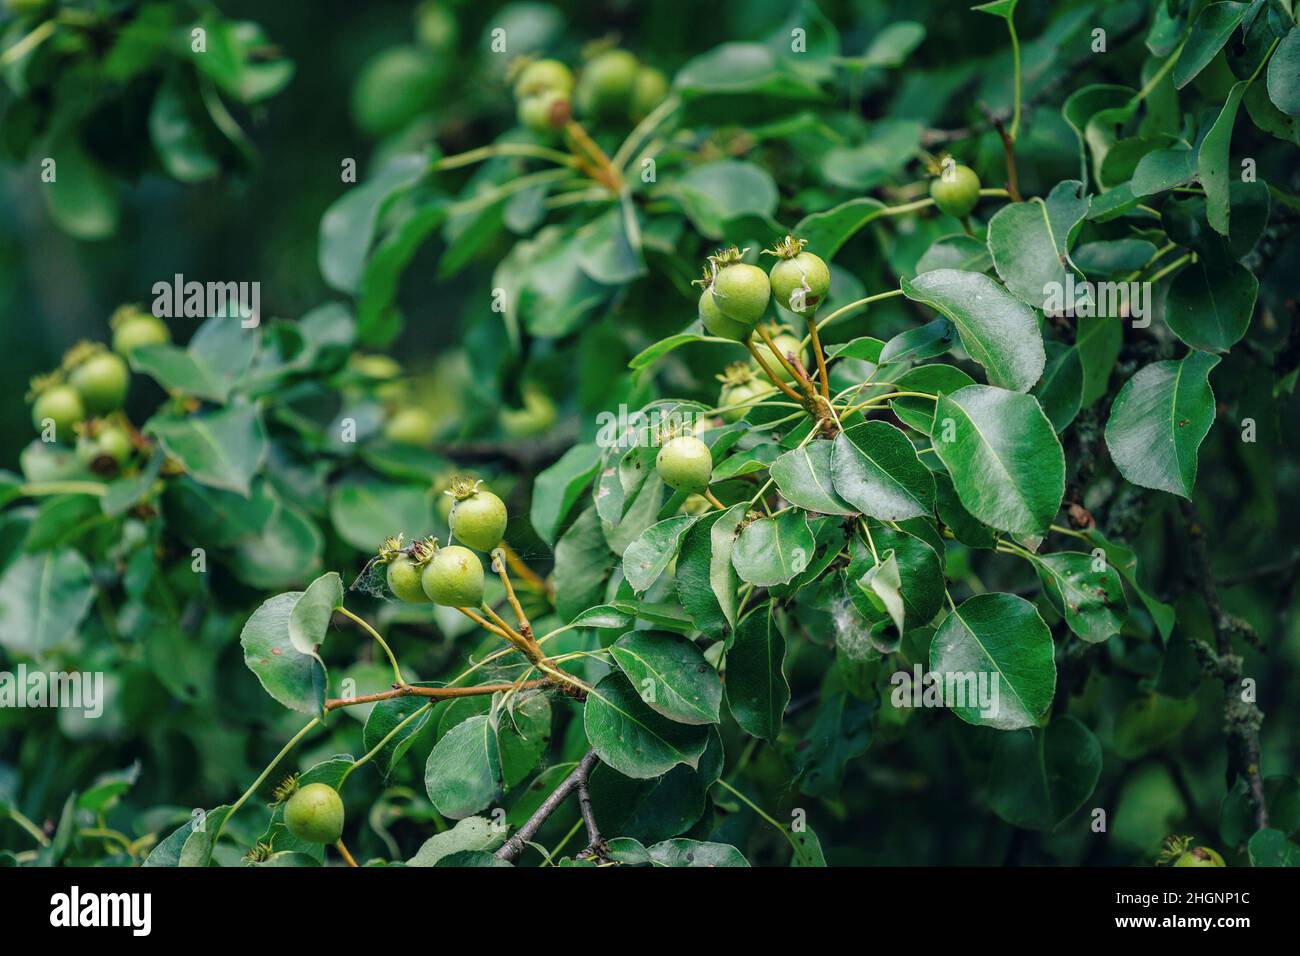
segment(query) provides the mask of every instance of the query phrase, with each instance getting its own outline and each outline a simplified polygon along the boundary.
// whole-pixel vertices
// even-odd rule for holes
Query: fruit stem
[[[716,508],[720,511],[724,511],[727,510],[727,506],[720,501],[712,491],[711,489],[707,488],[701,494]]]
[[[68,480],[22,484],[18,489],[19,493],[24,497],[37,497],[49,495],[74,494],[81,494],[99,497],[107,495],[107,486],[101,483],[85,481]]]
[[[492,552],[492,564],[502,581],[509,602],[516,615],[519,627],[519,633],[528,641],[532,642],[532,630],[531,625],[517,597],[509,576],[506,564],[504,550],[499,547]]]
[[[349,867],[355,868],[359,866],[346,847],[341,837],[334,845]]]
[[[829,385],[827,367],[824,352],[819,338],[818,327],[811,313],[807,318],[808,333],[815,356],[820,380],[821,392],[824,398],[829,399]]]
[[[212,841],[214,848],[221,835],[225,825],[238,811],[270,774],[279,763],[308,733],[321,723],[321,719],[317,716],[307,723],[294,737],[290,739],[256,779],[243,793],[231,807],[220,822],[214,835]]]
[[[745,344],[760,367],[770,380],[775,384],[788,396],[798,402],[802,403],[804,397],[795,391],[778,376],[772,370],[750,339]]]
[[[573,167],[576,161],[572,155],[556,150],[527,143],[499,143],[488,145],[450,156],[443,157],[431,163],[430,170],[441,171],[462,167],[493,158],[515,156],[545,159],[558,164]]]
[[[500,547],[504,554],[509,567],[527,584],[539,593],[549,595],[549,590],[544,579],[526,565],[520,557],[507,542],[502,541]]]
[[[505,630],[490,622],[468,607],[458,607],[457,610],[477,623],[485,629],[501,637],[518,648],[517,635],[507,626]]]
[[[759,335],[772,353],[792,377],[802,382],[806,382],[806,376],[801,376],[795,366],[777,347],[771,335],[761,324],[755,328]]]
[[[594,140],[593,141],[580,122],[570,119],[564,128],[576,147],[597,165],[592,177],[615,192],[619,192],[622,186],[621,174],[614,167],[610,159]],[[577,154],[576,159],[581,164],[583,156]]]
[[[381,647],[387,656],[393,670],[395,684],[402,685],[406,683],[394,654],[385,640],[369,623],[341,605],[336,610],[341,614],[363,628]]]
[[[406,684],[385,691],[349,698],[335,698],[326,701],[326,710],[329,711],[350,706],[366,704],[391,699],[410,696],[422,697],[437,701],[475,696],[484,696],[514,690],[536,689],[551,684],[550,680],[543,679],[521,683],[501,683],[477,685],[462,687],[424,687]]]

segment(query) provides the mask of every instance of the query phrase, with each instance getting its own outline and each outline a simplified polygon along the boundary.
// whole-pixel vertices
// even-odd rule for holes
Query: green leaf
[[[93,600],[95,592],[90,566],[78,551],[68,547],[32,554],[21,554],[0,574],[0,646],[14,656],[35,657],[60,645],[75,634]]]
[[[144,346],[132,352],[129,358],[132,369],[152,376],[164,389],[184,393],[218,403],[226,403],[233,389],[247,372],[257,352],[260,341],[260,329],[244,328],[238,319],[230,317],[215,317],[209,319],[201,326],[185,350],[169,344]]]
[[[943,606],[945,589],[941,552],[921,538],[904,531],[873,523],[870,530],[877,552],[883,560],[886,554],[892,554],[899,577],[899,585],[904,613],[904,622],[899,632],[929,623]],[[862,576],[865,564],[877,565],[869,548],[859,540],[855,544],[854,558],[848,570],[850,576]],[[870,619],[879,620],[880,610],[864,608],[860,601],[855,601],[861,611]]]
[[[54,178],[38,190],[45,200],[51,216],[63,231],[78,239],[87,240],[105,239],[116,231],[120,214],[120,201],[116,183],[83,148],[76,138],[76,124],[50,138],[40,155],[53,160]]]
[[[893,550],[882,552],[879,562],[874,565],[857,580],[855,585],[888,615],[900,637],[904,631],[904,604],[901,593],[902,583],[896,558]]]
[[[487,808],[498,797],[503,785],[501,752],[496,716],[483,714],[474,716],[456,725],[441,738],[430,753],[425,770],[425,785],[429,798],[441,814],[452,819],[462,819]]]
[[[808,730],[795,747],[795,768],[800,792],[813,797],[830,797],[839,792],[844,780],[846,765],[866,752],[871,742],[872,718],[876,707],[840,690],[823,698]],[[796,861],[806,856],[803,847],[796,855]],[[812,865],[809,861],[798,865]]]
[[[1166,746],[1179,737],[1197,713],[1197,704],[1194,698],[1178,699],[1148,692],[1126,704],[1116,717],[1112,737],[1112,747],[1118,755],[1127,760],[1135,760]]]
[[[900,430],[883,421],[873,420],[845,429],[834,439],[831,471],[836,493],[864,514],[884,520],[899,520],[931,514],[935,502],[934,482],[930,472],[920,460],[913,445]]]
[[[629,283],[646,273],[646,267],[639,247],[633,245],[628,233],[624,208],[620,204],[578,229],[575,234],[578,262],[585,273],[594,280],[606,285],[620,285]],[[636,216],[634,211],[626,214]]]
[[[1083,723],[1067,715],[1059,715],[1042,729],[1022,730],[1000,736],[991,764],[989,784],[989,803],[999,817],[1017,827],[1039,830],[1052,830],[1078,810],[1093,792],[1102,769],[1102,750],[1097,738]]]
[[[1141,158],[1136,166],[1131,182],[1132,194],[1140,197],[1157,194],[1191,182],[1196,172],[1196,156],[1192,149],[1184,143],[1172,147],[1154,150]]]
[[[748,867],[749,863],[737,848],[728,844],[705,842],[688,839],[674,839],[650,846],[647,851],[653,865],[665,867]]]
[[[827,181],[842,188],[857,191],[871,190],[886,182],[909,162],[920,145],[923,124],[913,119],[885,118],[870,124],[865,133],[864,141],[856,145],[834,145],[822,155],[821,174]]]
[[[783,497],[796,506],[815,513],[838,515],[847,515],[855,513],[853,508],[837,495],[832,484],[832,441],[816,440],[784,453],[771,464],[770,473]]]
[[[430,703],[426,698],[415,696],[389,698],[377,702],[366,716],[361,742],[367,752],[377,747],[406,720]],[[405,754],[428,725],[431,715],[431,709],[413,719],[394,734],[372,760],[386,779]],[[434,686],[426,683],[417,683],[416,686]]]
[[[976,362],[985,367],[993,384],[1020,392],[1027,391],[1041,376],[1045,363],[1045,355],[1041,335],[1034,312],[995,281],[982,273],[940,269],[901,282],[906,297],[937,309],[956,326],[964,348]]]
[[[939,398],[935,416],[934,448],[950,474],[958,497],[968,513],[986,525],[1015,534],[1039,535],[1045,532],[1054,518],[1064,496],[1064,455],[1053,428],[1034,397],[976,384]]]
[[[971,597],[946,616],[934,635],[930,650],[930,670],[965,693],[965,701],[949,698],[946,702],[957,716],[969,723],[1007,731],[1039,725],[1046,719],[1054,695],[1056,679],[1054,647],[1050,632],[1032,603],[1011,594],[989,593]],[[978,691],[980,679],[986,682],[986,707],[982,709]]]
[[[1061,611],[1071,631],[1090,643],[1100,642],[1119,632],[1127,607],[1119,575],[1101,558],[1078,552],[1061,552],[1037,557],[1035,562],[1046,591],[1056,607]]]
[[[735,625],[739,579],[732,563],[732,554],[739,527],[745,518],[746,506],[742,504],[702,517],[688,532],[682,544],[677,562],[675,583],[678,597],[697,628],[715,636],[721,634],[726,627]]]
[[[1197,156],[1197,170],[1205,194],[1206,214],[1211,227],[1223,236],[1229,235],[1230,193],[1234,172],[1230,155],[1230,144],[1237,111],[1249,83],[1242,81],[1233,86],[1217,118],[1201,142]]]
[[[693,643],[680,635],[655,631],[633,631],[624,635],[609,648],[611,656],[643,701],[655,711],[672,720],[686,724],[710,724],[718,722],[723,687],[717,673]]]
[[[1078,351],[1084,377],[1082,399],[1083,408],[1090,406],[1108,392],[1110,376],[1123,344],[1122,323],[1108,317],[1079,318],[1074,348]]]
[[[790,689],[782,668],[785,655],[785,640],[774,618],[771,606],[765,604],[755,609],[742,620],[726,656],[725,691],[728,707],[738,724],[751,735],[775,742],[782,725],[784,712],[790,700]]]
[[[976,384],[971,377],[956,367],[942,364],[933,364],[913,368],[892,382],[893,390],[925,392],[936,395],[954,392],[968,385]],[[931,435],[936,403],[928,398],[905,397],[892,400],[890,407],[902,423],[927,436]]]
[[[1181,270],[1172,281],[1165,302],[1165,317],[1171,331],[1188,346],[1204,351],[1224,353],[1245,336],[1255,307],[1259,282],[1250,270],[1236,262],[1209,263],[1203,258]]]
[[[1035,387],[1033,393],[1057,433],[1063,432],[1075,418],[1081,408],[1084,376],[1079,350],[1050,340],[1047,344],[1048,361],[1043,377]]]
[[[641,593],[647,590],[661,575],[676,556],[683,536],[695,523],[697,517],[690,515],[679,515],[664,520],[650,526],[624,550],[622,566],[625,578],[635,592]]]
[[[557,600],[557,612],[562,619],[568,620],[602,600],[605,582],[616,563],[616,556],[612,553],[601,529],[600,519],[595,506],[590,506],[582,512],[578,518],[559,540],[555,549],[555,580]]]
[[[760,518],[745,525],[733,547],[731,558],[735,570],[741,579],[756,586],[765,587],[787,583],[807,567],[814,554],[815,540],[809,527],[805,513],[796,508],[774,517]]]
[[[1085,532],[1091,542],[1101,550],[1108,564],[1117,570],[1143,602],[1157,627],[1164,641],[1168,641],[1175,622],[1175,613],[1173,607],[1152,597],[1137,578],[1137,554],[1128,547],[1110,542],[1095,528]]]
[[[261,469],[268,450],[267,437],[257,408],[252,405],[233,405],[223,408],[182,416],[171,414],[154,416],[146,426],[146,431],[154,435],[168,454],[179,461],[189,475],[202,484],[235,492],[246,497],[250,494],[252,477]]]
[[[1039,310],[1065,286],[1067,247],[1071,231],[1084,219],[1089,204],[1082,183],[1072,180],[1057,184],[1046,202],[1038,197],[1026,202],[1009,204],[998,211],[988,222],[988,247],[998,274],[1009,289],[1024,302]]]
[[[291,612],[288,624],[290,642],[299,653],[317,657],[317,650],[324,642],[334,611],[343,605],[343,585],[338,572],[329,572],[319,577],[309,585]]]
[[[210,179],[220,171],[220,162],[211,147],[211,124],[206,124],[202,106],[190,83],[183,82],[181,73],[172,73],[159,86],[150,109],[148,123],[151,141],[165,170],[174,178],[185,183],[197,183]]]
[[[372,554],[387,537],[403,532],[408,542],[434,531],[433,492],[429,486],[386,481],[366,474],[357,473],[346,477],[336,485],[330,493],[329,512],[334,529],[343,540],[359,551]]]
[[[794,235],[807,240],[808,250],[829,261],[849,239],[873,220],[880,217],[887,208],[881,201],[868,197],[862,197],[846,201],[829,209],[806,216],[794,227]]]
[[[554,547],[559,533],[583,494],[590,485],[600,466],[601,451],[595,444],[580,444],[569,449],[557,462],[537,475],[534,484],[530,514],[532,526],[537,535],[550,546]]]
[[[598,763],[589,777],[589,790],[596,819],[607,832],[618,832],[647,844],[678,836],[692,828],[705,813],[708,792],[720,776],[724,760],[721,737],[715,726],[709,732],[709,741],[696,769],[683,765],[676,766],[663,775],[652,779],[634,779],[624,776],[605,764]]]
[[[605,676],[588,696],[584,709],[584,723],[587,739],[602,761],[626,776],[638,779],[648,779],[660,776],[679,764],[696,767],[708,741],[709,729],[702,725],[687,725],[668,719],[646,705],[626,677],[619,671]]]
[[[971,10],[986,13],[1009,21],[1013,19],[1018,0],[991,0],[993,1],[970,7]]]
[[[321,273],[330,286],[344,292],[357,292],[364,273],[367,256],[371,243],[385,210],[423,176],[428,166],[428,159],[421,155],[404,155],[396,158],[373,177],[361,184],[352,186],[325,211],[320,224],[318,263]]]
[[[636,616],[633,611],[618,605],[602,605],[590,608],[577,615],[570,623],[569,627],[582,627],[606,629],[625,629],[635,621]]]
[[[1288,839],[1286,834],[1276,829],[1268,828],[1256,832],[1250,837],[1247,848],[1251,864],[1256,867],[1300,867],[1300,846]]]
[[[1216,2],[1205,6],[1199,13],[1173,71],[1173,81],[1177,89],[1182,89],[1204,70],[1229,40],[1232,34],[1242,22],[1251,7],[1250,2]]]
[[[684,345],[696,342],[720,342],[700,331],[690,331],[676,334],[660,339],[640,352],[629,361],[628,367],[637,371],[647,368],[664,355]],[[696,327],[699,323],[695,323],[692,327]]]
[[[1116,467],[1127,480],[1139,486],[1167,491],[1189,499],[1196,479],[1198,449],[1213,424],[1215,409],[1214,395],[1209,383],[1209,372],[1220,362],[1219,357],[1193,350],[1181,360],[1155,362],[1141,369],[1122,387],[1112,406],[1105,430],[1105,440]]]
[[[724,239],[727,221],[747,215],[770,217],[776,210],[779,196],[775,182],[766,170],[756,164],[734,160],[721,160],[692,167],[686,174],[665,187],[668,193],[676,198],[685,213],[701,234],[710,239]]]
[[[1292,117],[1300,116],[1300,27],[1293,26],[1279,44],[1270,61],[1267,71],[1267,89],[1271,102],[1282,112]]]
[[[293,612],[304,592],[294,591],[277,595],[263,602],[243,626],[240,637],[245,662],[271,697],[290,709],[310,714],[323,715],[327,680],[325,668],[316,656],[302,653],[295,647],[290,635],[290,622]]]
[[[1153,259],[1157,251],[1154,244],[1144,239],[1114,239],[1083,243],[1074,250],[1073,259],[1076,265],[1086,276],[1109,277],[1124,275],[1140,268]]]
[[[974,237],[959,233],[936,239],[916,263],[915,275],[940,269],[950,269],[969,272],[985,272],[994,265],[987,244]]]
[[[415,855],[406,862],[407,866],[427,867],[436,865],[444,858],[454,853],[473,851],[487,852],[495,850],[505,841],[505,828],[485,817],[472,816],[461,819],[449,830],[436,834],[425,841]]]

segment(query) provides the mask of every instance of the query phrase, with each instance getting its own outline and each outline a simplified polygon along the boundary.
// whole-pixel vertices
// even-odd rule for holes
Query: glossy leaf
[[[816,440],[782,454],[770,465],[770,473],[783,497],[796,506],[815,513],[838,515],[854,514],[854,509],[835,492],[832,481],[832,441]]]
[[[696,767],[708,741],[708,727],[700,725],[692,726],[670,720],[646,705],[625,675],[617,672],[608,675],[589,693],[584,709],[584,723],[587,739],[602,761],[626,776],[638,779],[654,778],[681,764]]]
[[[774,742],[781,729],[784,713],[790,699],[789,685],[783,672],[785,640],[767,605],[754,610],[742,620],[732,645],[727,653],[725,693],[729,709],[739,725],[751,735]]]
[[[935,415],[935,451],[947,468],[960,501],[971,515],[989,526],[1016,534],[1042,534],[1054,518],[1064,495],[1064,455],[1054,430],[1035,398],[978,384],[941,397]]]
[[[994,753],[989,782],[989,803],[998,816],[1015,826],[1050,831],[1075,813],[1094,791],[1102,766],[1101,746],[1093,733],[1081,722],[1067,715],[1059,715],[1042,729],[1016,731],[1002,736]]]
[[[961,604],[945,618],[934,635],[930,650],[930,670],[966,693],[964,704],[955,697],[946,701],[955,714],[965,721],[1002,730],[1013,730],[1042,724],[1048,713],[1055,692],[1056,672],[1052,635],[1032,604],[1011,594],[992,593],[976,595]],[[980,702],[978,691],[980,680],[985,681],[986,695]]]
[[[1105,431],[1106,444],[1119,472],[1132,483],[1189,498],[1196,478],[1198,449],[1213,423],[1215,411],[1214,395],[1209,383],[1209,373],[1219,362],[1218,357],[1194,350],[1181,360],[1156,362],[1140,370],[1122,387],[1113,404]]]
[[[722,691],[722,685],[715,670],[691,641],[679,635],[653,631],[631,631],[610,647],[610,655],[643,700],[650,708],[674,721],[687,724],[711,724],[718,722]]]
[[[807,567],[813,556],[815,540],[808,526],[806,515],[796,508],[774,517],[765,517],[750,522],[743,527],[732,549],[731,558],[733,566],[740,579],[756,586],[765,587],[787,583]]]
[[[500,745],[496,718],[489,715],[477,715],[459,723],[441,738],[430,753],[425,770],[425,785],[429,798],[441,814],[452,819],[462,819],[485,809],[497,798],[503,785]]]
[[[898,520],[930,514],[934,506],[934,484],[930,472],[920,460],[913,446],[904,433],[886,422],[874,420],[847,428],[834,439],[831,470],[835,491],[862,513],[883,520]]]
[[[992,384],[1020,392],[1027,391],[1041,376],[1045,362],[1041,333],[1033,311],[991,278],[981,273],[942,269],[919,275],[900,284],[907,297],[936,309],[953,322],[968,354],[986,369]]]
[[[1070,630],[1085,640],[1094,643],[1103,641],[1119,632],[1126,609],[1126,603],[1119,574],[1102,559],[1078,552],[1061,552],[1040,556],[1035,562],[1047,592],[1063,615]]]

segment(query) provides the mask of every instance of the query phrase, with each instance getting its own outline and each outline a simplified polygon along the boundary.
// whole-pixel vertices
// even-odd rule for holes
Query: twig
[[[585,787],[586,781],[598,759],[594,750],[590,750],[581,760],[577,766],[556,788],[543,802],[533,814],[495,854],[496,858],[509,862],[515,861],[522,852],[526,844],[531,841],[546,821],[565,800],[571,794],[581,786]]]
[[[508,573],[504,548],[497,548],[492,555],[492,565],[502,581],[508,601],[515,613],[519,627],[519,632],[529,643],[533,643],[533,634],[531,625],[516,595]]]
[[[1229,759],[1228,764],[1229,784],[1234,773],[1247,780],[1247,794],[1256,830],[1268,828],[1269,820],[1260,763],[1259,735],[1264,715],[1257,705],[1242,698],[1243,659],[1233,649],[1233,637],[1243,626],[1224,611],[1212,571],[1203,529],[1195,504],[1184,500],[1181,505],[1189,536],[1198,586],[1209,611],[1217,647],[1212,648],[1202,641],[1194,642],[1206,668],[1223,682],[1225,695],[1224,714]]]
[[[587,852],[602,859],[605,857],[607,848],[595,818],[588,786],[588,774],[583,774],[578,781],[578,794],[580,811],[588,836]]]
[[[1007,130],[1002,120],[992,116],[991,121],[1003,144],[1007,170],[1007,181],[1006,188],[1011,199],[1015,202],[1021,202],[1022,198],[1018,188],[1018,177],[1014,149],[1014,140]]]
[[[533,589],[544,594],[549,593],[545,580],[527,566],[509,544],[503,541],[500,546],[505,555],[508,566]]]
[[[413,696],[441,700],[493,694],[499,692],[504,692],[542,688],[554,684],[550,677],[521,683],[501,683],[477,685],[462,687],[423,687],[405,684],[386,691],[349,698],[335,698],[327,700],[325,706],[326,711],[402,697]]]

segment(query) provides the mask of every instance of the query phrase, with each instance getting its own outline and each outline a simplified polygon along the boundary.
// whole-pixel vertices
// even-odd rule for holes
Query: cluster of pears
[[[699,315],[706,329],[713,335],[741,342],[747,341],[766,311],[770,299],[775,295],[777,303],[798,316],[811,316],[825,299],[830,287],[830,274],[826,263],[818,255],[804,251],[805,241],[789,236],[765,253],[778,258],[769,273],[743,260],[746,251],[733,246],[709,256],[704,276],[698,283],[704,287],[699,302]]]
[[[554,59],[538,59],[527,63],[518,71],[514,88],[519,122],[537,135],[548,135],[564,127],[575,113],[597,120],[627,119],[635,121],[645,116],[667,96],[668,80],[662,72],[643,64],[631,52],[615,48],[601,51],[587,61],[576,80],[568,65]]]
[[[396,598],[408,603],[429,603],[453,607],[478,607],[483,599],[485,577],[482,563],[475,551],[490,552],[500,546],[506,529],[508,514],[505,504],[497,495],[483,488],[481,482],[465,478],[455,478],[447,494],[453,499],[449,522],[453,538],[464,543],[438,547],[435,539],[416,540],[410,547],[402,547],[401,536],[386,542],[379,555],[386,564],[386,578],[389,589]]]
[[[76,453],[82,464],[98,473],[113,474],[124,465],[132,453],[133,444],[121,410],[129,388],[130,373],[124,357],[142,346],[167,343],[171,340],[167,327],[161,320],[135,306],[124,306],[117,310],[110,321],[113,333],[111,351],[102,344],[86,341],[77,344],[66,353],[59,368],[31,382],[32,419],[34,426],[43,436],[56,441],[69,441],[76,435]]]

